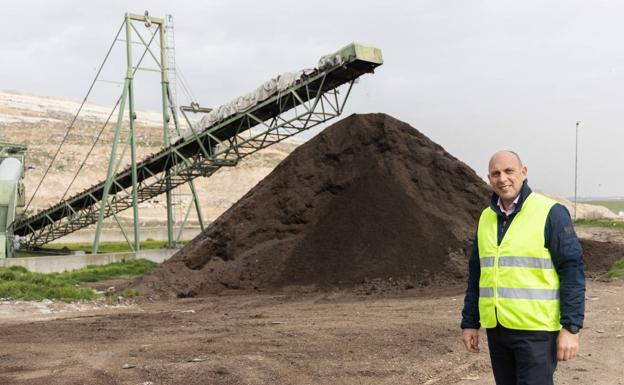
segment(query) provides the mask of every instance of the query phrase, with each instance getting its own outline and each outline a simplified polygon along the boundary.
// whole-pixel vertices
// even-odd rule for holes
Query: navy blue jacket
[[[555,204],[551,209],[548,215],[544,230],[545,238],[545,246],[550,251],[553,263],[558,274],[560,282],[560,324],[565,325],[573,324],[582,327],[584,318],[585,296],[585,287],[584,266],[582,256],[583,252],[577,237],[568,211],[562,204]],[[469,262],[469,271],[468,282],[462,314],[461,328],[480,328],[478,303],[479,293],[480,264],[477,238],[475,238]],[[522,205],[527,196],[532,193],[525,179],[522,187],[516,211],[507,218],[497,205],[498,197],[494,192],[489,206],[498,214],[498,244],[500,244],[516,213],[522,209]]]

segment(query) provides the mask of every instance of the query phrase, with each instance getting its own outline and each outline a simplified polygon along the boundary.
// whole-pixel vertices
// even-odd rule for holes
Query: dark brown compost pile
[[[467,255],[475,229],[475,220],[487,201],[488,189],[474,171],[409,125],[384,114],[349,115],[298,148],[270,174],[191,242],[138,284],[142,291],[181,296],[218,292],[225,288],[273,288],[294,285],[312,285],[316,287],[351,286],[375,279],[407,280],[415,285],[437,280],[458,279],[466,274]]]
[[[399,283],[407,287],[464,279],[467,272],[467,259],[479,214],[488,201],[489,191],[486,184],[467,166],[409,125],[385,114],[350,115],[334,124],[298,148],[269,175],[186,246],[136,285],[141,292],[182,297],[220,292],[224,289],[264,289],[290,286],[335,287],[352,287],[381,281]]]

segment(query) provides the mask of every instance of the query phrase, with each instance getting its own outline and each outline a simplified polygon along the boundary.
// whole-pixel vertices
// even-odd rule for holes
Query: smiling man
[[[575,233],[570,216],[565,207],[548,198],[531,191],[527,183],[528,169],[513,151],[498,151],[489,161],[488,178],[493,191],[490,207],[484,208],[478,223],[477,235],[469,262],[469,277],[462,315],[463,343],[469,352],[479,353],[479,327],[486,328],[493,373],[497,385],[552,385],[557,362],[572,359],[579,350],[579,331],[583,325],[585,281],[581,247]]]

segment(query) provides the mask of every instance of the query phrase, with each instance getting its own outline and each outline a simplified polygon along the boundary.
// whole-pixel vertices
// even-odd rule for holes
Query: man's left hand
[[[573,358],[577,355],[579,348],[579,334],[573,334],[565,329],[561,329],[558,336],[557,341],[557,361],[567,361]]]

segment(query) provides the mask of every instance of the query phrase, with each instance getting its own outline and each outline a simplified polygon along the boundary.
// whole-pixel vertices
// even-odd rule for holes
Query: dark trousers
[[[497,385],[553,385],[553,378],[557,363],[556,354],[556,340],[559,332],[512,330],[499,325],[494,328],[487,329],[487,336],[494,377]]]

